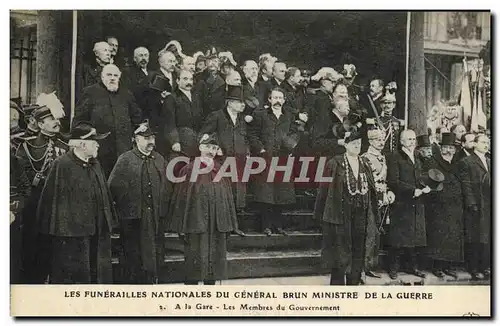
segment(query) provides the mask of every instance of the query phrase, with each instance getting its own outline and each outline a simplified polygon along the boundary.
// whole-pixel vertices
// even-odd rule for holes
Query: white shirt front
[[[230,111],[232,110],[227,109],[227,111],[233,123],[233,125],[236,125],[236,122],[238,113],[234,112]]]
[[[332,110],[332,111],[335,115],[335,117],[336,115],[341,122],[345,121],[344,120],[344,116],[343,118],[336,110]]]
[[[282,110],[281,109],[277,110],[273,108],[272,107],[272,111],[274,115],[275,115],[278,120],[282,114]]]
[[[164,75],[166,77],[169,79],[169,84],[170,82],[171,87],[173,87],[173,77],[171,72],[169,72],[162,68],[160,68],[161,71]]]
[[[142,71],[147,77],[148,73],[147,68],[141,68]]]
[[[410,158],[413,164],[415,164],[415,160],[414,153],[410,152],[410,150],[405,147],[402,147],[402,151],[406,153]]]
[[[485,156],[486,155],[477,151],[474,151],[474,152],[480,159],[487,171],[488,171],[488,168],[487,161]]]
[[[184,90],[180,88],[179,89],[180,91],[188,97],[189,101],[193,102],[192,101],[192,96],[191,92]]]

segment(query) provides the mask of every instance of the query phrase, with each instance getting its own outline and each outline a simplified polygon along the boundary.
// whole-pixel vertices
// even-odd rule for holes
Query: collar
[[[481,160],[486,161],[486,158],[484,153],[481,153],[475,150],[474,151],[474,152]]]
[[[382,93],[377,94],[375,97],[372,97],[372,100],[375,101],[381,97],[382,95]]]
[[[168,77],[171,81],[173,76],[172,72],[169,72],[164,69],[165,68],[160,67],[160,71],[167,77]]]
[[[377,157],[383,156],[382,152],[376,149],[372,146],[369,146],[368,151],[367,149],[367,153],[373,155]]]
[[[405,147],[402,147],[402,151],[406,153],[413,161],[415,161],[414,152],[412,153],[411,154],[410,150]]]
[[[287,82],[286,80],[285,85],[287,85],[292,89],[295,91],[296,89],[296,87],[292,85],[288,80]]]
[[[153,159],[155,158],[153,152],[152,152],[149,154],[146,153],[142,151],[135,145],[134,146],[132,150],[135,155],[142,159],[146,159],[150,158]]]
[[[147,75],[149,74],[146,66],[146,68],[139,67],[139,69]]]
[[[465,148],[463,148],[464,153],[465,151],[466,156],[470,156],[471,155],[470,151]]]
[[[84,164],[88,164],[92,163],[90,159],[91,158],[84,158],[80,156],[74,148],[71,152],[72,153],[75,160],[80,163],[84,166],[87,166]]]
[[[269,79],[267,76],[263,75],[262,74],[262,78],[264,81],[268,81]]]
[[[279,86],[281,86],[282,82],[282,81],[277,80],[279,79],[274,78],[274,79],[278,85]]]
[[[344,117],[340,116],[338,113],[334,108],[332,111],[332,113],[342,122],[344,121]]]
[[[188,91],[184,90],[180,88],[179,87],[179,91],[180,91],[184,94],[190,99],[192,98],[192,93]]]

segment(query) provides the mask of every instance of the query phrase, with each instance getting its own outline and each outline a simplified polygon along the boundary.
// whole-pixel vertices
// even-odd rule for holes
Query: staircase
[[[239,227],[248,235],[244,238],[237,235],[230,235],[228,242],[228,275],[230,279],[308,275],[317,275],[327,273],[326,269],[321,266],[321,235],[318,221],[313,220],[313,210],[315,197],[298,193],[296,203],[287,207],[283,214],[284,224],[289,234],[288,236],[278,235],[267,236],[261,233],[260,220],[258,212],[258,204],[252,202],[251,195],[248,199],[249,204],[244,213],[238,215]],[[178,283],[184,281],[183,245],[177,234],[171,233],[165,233],[165,262],[161,269],[159,283]],[[114,255],[113,259],[115,276],[118,282],[121,277],[120,263],[117,257],[117,250],[119,250],[119,235],[115,234],[112,238],[114,243]]]

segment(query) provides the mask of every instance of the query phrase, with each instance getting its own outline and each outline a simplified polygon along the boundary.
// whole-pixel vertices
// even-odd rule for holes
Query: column
[[[36,70],[36,96],[43,92],[48,92],[57,91],[58,87],[58,80],[59,62],[58,57],[59,41],[57,27],[58,22],[60,18],[60,12],[51,10],[40,10],[38,13],[37,36],[37,47]]]
[[[416,132],[417,135],[427,133],[427,128],[426,123],[427,113],[425,99],[425,74],[424,51],[424,12],[411,12],[410,36],[409,57],[409,92],[408,115],[408,127]]]

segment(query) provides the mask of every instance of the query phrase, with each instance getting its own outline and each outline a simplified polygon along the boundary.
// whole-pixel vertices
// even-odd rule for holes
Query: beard
[[[108,83],[104,83],[104,84],[106,88],[109,92],[115,92],[117,91],[119,87],[118,83],[114,83],[106,82]]]

